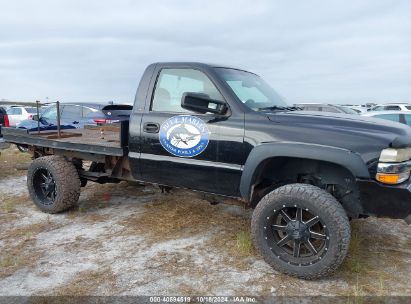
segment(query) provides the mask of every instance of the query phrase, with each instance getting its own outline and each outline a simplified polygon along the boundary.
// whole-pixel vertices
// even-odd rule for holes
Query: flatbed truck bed
[[[7,128],[2,128],[4,138],[7,142],[34,147],[39,147],[57,150],[63,150],[113,156],[124,156],[127,152],[127,136],[122,138],[122,132],[128,132],[123,128],[128,128],[128,123],[126,122],[117,127],[115,126],[87,126],[83,129],[67,129],[61,130],[61,138],[58,137],[57,131],[30,131],[25,129]]]

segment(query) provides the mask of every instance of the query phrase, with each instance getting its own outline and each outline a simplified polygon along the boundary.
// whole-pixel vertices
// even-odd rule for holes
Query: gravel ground
[[[180,190],[165,195],[155,188],[122,183],[114,185],[99,185],[91,183],[82,189],[79,206],[62,214],[50,215],[40,212],[31,202],[27,193],[25,176],[8,176],[0,179],[0,295],[208,295],[250,295],[254,296],[289,295],[411,295],[411,239],[411,227],[401,220],[378,219],[372,218],[352,221],[353,239],[348,258],[334,276],[317,281],[305,281],[289,277],[273,271],[253,250],[249,236],[249,223],[251,212],[239,206],[223,204],[212,205],[199,194]]]

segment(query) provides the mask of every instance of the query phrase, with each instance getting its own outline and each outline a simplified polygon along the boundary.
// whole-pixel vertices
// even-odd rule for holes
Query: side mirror
[[[204,114],[208,112],[220,115],[224,115],[227,110],[227,106],[225,102],[211,99],[207,94],[187,92],[183,94],[181,102],[181,107],[185,109],[193,111],[199,113]]]
[[[32,118],[32,120],[38,121],[39,120],[39,116],[37,115],[33,115]]]

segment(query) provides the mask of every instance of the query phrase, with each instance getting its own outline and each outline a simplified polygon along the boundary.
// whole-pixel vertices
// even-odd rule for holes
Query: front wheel
[[[68,209],[77,203],[80,195],[80,181],[78,173],[75,166],[62,157],[56,156],[47,156],[35,159],[28,168],[27,184],[30,195],[33,201],[38,208],[44,212],[51,213],[57,213]]]
[[[304,184],[291,184],[280,187],[266,195],[259,203],[253,213],[251,230],[254,244],[257,250],[268,264],[280,272],[306,279],[314,279],[329,275],[337,269],[347,254],[350,240],[350,226],[348,218],[341,204],[329,193],[315,186]]]

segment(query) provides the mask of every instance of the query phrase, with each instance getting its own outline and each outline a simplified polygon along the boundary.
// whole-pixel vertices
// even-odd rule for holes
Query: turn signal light
[[[379,182],[389,184],[397,184],[399,179],[399,174],[389,174],[377,173],[376,178]]]
[[[377,173],[376,176],[376,180],[382,183],[389,184],[397,184],[401,183],[405,181],[409,178],[410,174],[409,172],[406,172],[402,173],[393,174],[381,173]]]

